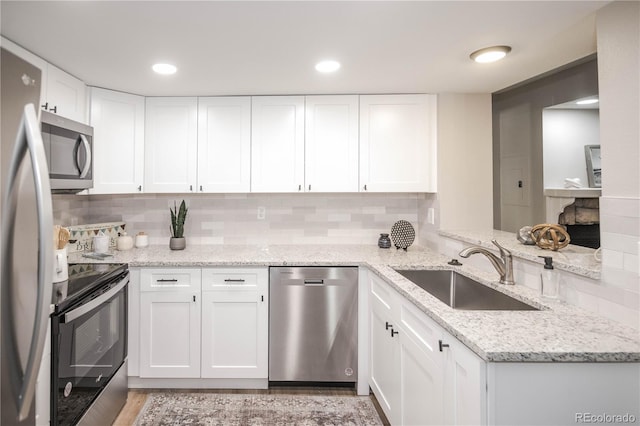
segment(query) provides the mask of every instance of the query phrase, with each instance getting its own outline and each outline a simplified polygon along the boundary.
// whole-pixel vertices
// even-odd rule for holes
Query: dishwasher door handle
[[[324,285],[324,280],[322,279],[305,279],[304,281],[304,285],[307,286],[320,286]]]

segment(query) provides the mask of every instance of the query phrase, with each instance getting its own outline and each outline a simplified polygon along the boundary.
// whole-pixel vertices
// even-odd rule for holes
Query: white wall
[[[600,101],[600,131],[603,176],[602,180],[601,217],[601,243],[603,263],[602,286],[613,291],[622,288],[633,292],[633,297],[626,297],[621,303],[634,309],[636,326],[640,328],[640,138],[640,2],[616,1],[597,12],[597,34]]]
[[[584,145],[600,145],[599,122],[599,111],[595,109],[544,109],[543,114],[543,164],[544,188],[564,188],[564,178],[579,178],[584,187],[588,186]]]
[[[493,225],[493,193],[492,182],[493,176],[492,153],[492,107],[490,94],[455,94],[447,93],[438,95],[438,179],[439,223],[441,229],[491,229]]]

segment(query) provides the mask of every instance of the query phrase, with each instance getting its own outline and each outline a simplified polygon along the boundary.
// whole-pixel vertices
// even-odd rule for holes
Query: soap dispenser
[[[553,266],[553,258],[549,256],[537,256],[543,258],[545,263],[543,271],[541,273],[541,292],[543,297],[551,299],[557,299],[559,292],[559,286],[558,277],[556,272]]]

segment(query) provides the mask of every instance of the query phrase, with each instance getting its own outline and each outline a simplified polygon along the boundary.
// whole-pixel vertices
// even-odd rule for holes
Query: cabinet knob
[[[57,113],[57,106],[54,106],[50,111],[54,113]]]
[[[193,302],[196,302],[196,295],[193,295]]]
[[[391,337],[395,337],[393,336],[399,334],[399,332],[397,331],[393,331],[395,330],[391,329]]]
[[[393,328],[393,325],[387,322],[385,322],[385,330],[389,330],[392,326]]]
[[[302,187],[303,186],[299,185],[298,190],[301,191]]]
[[[365,184],[363,188],[366,192],[367,190],[367,185]]]
[[[48,111],[48,102],[47,102],[43,105],[40,106],[46,111],[47,109]]]
[[[140,192],[142,191],[142,187],[140,184],[137,189],[138,189],[139,193]]]
[[[439,340],[439,351],[442,352],[443,352],[443,348],[448,348],[449,346],[449,344],[446,344],[441,341],[443,340]]]
[[[309,185],[308,188],[309,191],[311,191],[311,185]]]
[[[189,188],[189,189],[192,193],[193,189],[193,185],[190,185]]]
[[[199,189],[202,193],[203,189],[202,185],[200,185]]]

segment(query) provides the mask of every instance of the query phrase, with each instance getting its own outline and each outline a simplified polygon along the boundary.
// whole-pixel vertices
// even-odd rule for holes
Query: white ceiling
[[[194,1],[42,1],[1,1],[0,5],[0,34],[92,85],[144,95],[206,95],[455,92],[494,92],[596,52],[594,12],[609,1],[374,1]],[[468,57],[472,51],[495,44],[511,45],[513,50],[505,60],[492,64],[475,64]],[[319,75],[313,65],[326,57],[342,62],[341,71],[331,75]],[[160,60],[178,65],[178,73],[170,77],[155,75],[149,67]]]

